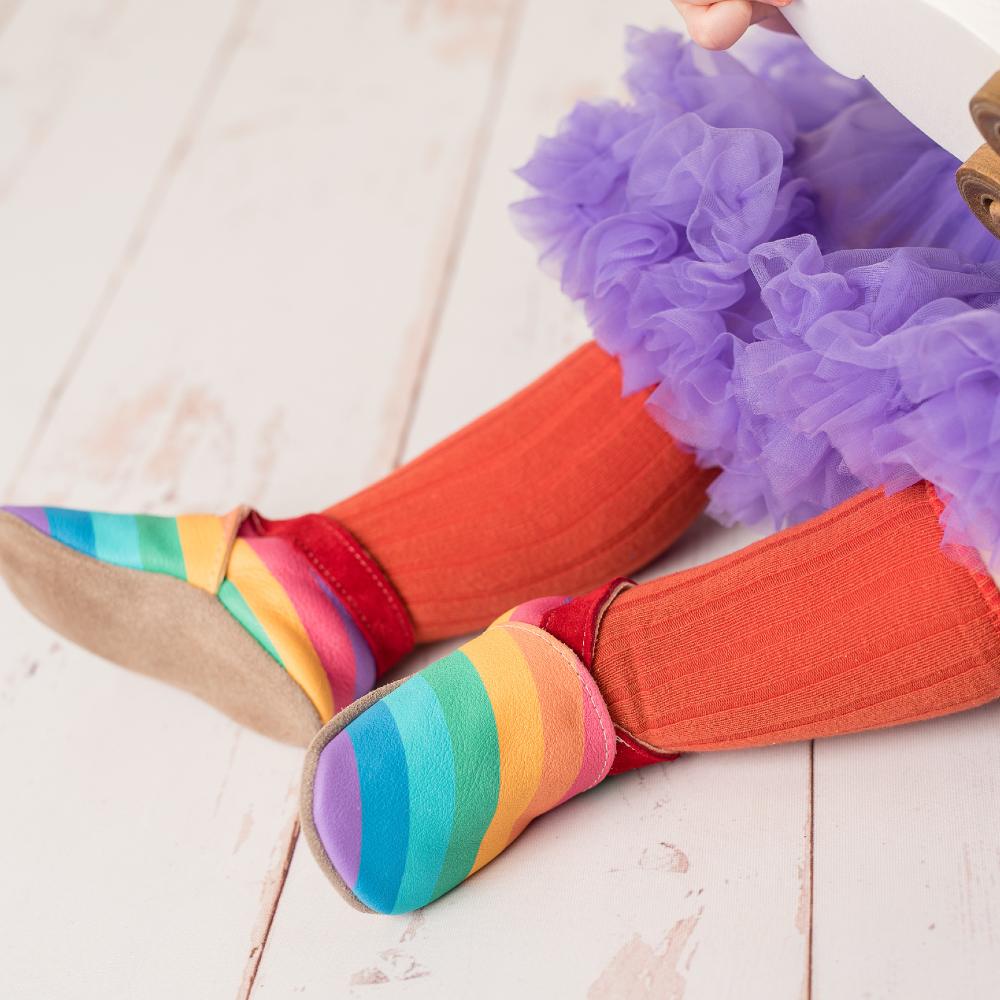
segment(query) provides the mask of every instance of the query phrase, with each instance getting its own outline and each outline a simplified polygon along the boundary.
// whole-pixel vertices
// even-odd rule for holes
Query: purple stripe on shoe
[[[18,517],[38,530],[47,535],[51,534],[48,517],[45,508],[39,507],[11,506],[4,506],[0,509],[6,512]]]
[[[322,578],[314,574],[314,579],[326,597],[336,608],[347,633],[354,654],[355,670],[355,700],[368,692],[375,686],[376,668],[374,657],[367,642],[355,623],[351,614]]]
[[[330,860],[347,885],[352,888],[356,884],[360,867],[362,816],[360,787],[357,762],[352,742],[347,731],[343,729],[320,754],[314,784],[313,815],[317,833]]]

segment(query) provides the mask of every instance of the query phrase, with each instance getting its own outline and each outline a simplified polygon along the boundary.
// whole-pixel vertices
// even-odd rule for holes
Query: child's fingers
[[[726,2],[726,0],[674,0],[676,7],[688,7],[693,6],[704,7]],[[788,6],[791,0],[753,0],[755,7],[756,5],[780,8]]]
[[[789,30],[778,9],[787,6],[792,0],[707,0],[674,0],[675,5],[684,19],[689,33],[694,41],[704,48],[717,50],[729,48],[743,35],[751,24],[759,23],[774,30]]]
[[[695,42],[706,49],[717,50],[729,48],[744,34],[751,23],[753,8],[751,0],[719,0],[713,3],[703,4],[692,3],[685,0],[675,0],[676,5],[685,21],[689,33]]]

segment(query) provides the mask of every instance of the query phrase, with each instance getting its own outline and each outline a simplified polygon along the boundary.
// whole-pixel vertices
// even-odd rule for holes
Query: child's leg
[[[663,750],[707,750],[767,744],[827,736],[906,723],[977,706],[1000,695],[1000,595],[987,573],[950,559],[941,549],[940,505],[930,485],[920,484],[891,497],[868,491],[817,518],[708,565],[663,578],[622,593],[603,617],[594,658],[594,673],[615,723],[644,743]]]
[[[335,719],[317,736],[308,754],[303,791],[302,826],[324,871],[355,905],[397,913],[434,900],[494,858],[536,817],[613,773],[688,751],[760,745],[900,724],[970,708],[1000,696],[1000,597],[992,580],[973,563],[954,562],[941,551],[940,505],[929,485],[919,484],[892,497],[868,491],[816,519],[708,565],[623,591],[618,583],[576,600],[536,601],[501,618],[459,651],[391,690],[382,689]]]
[[[582,593],[614,575],[632,572],[666,549],[703,509],[711,473],[696,469],[690,455],[679,450],[647,414],[644,392],[621,399],[619,364],[594,345],[587,344],[519,394],[382,481],[325,512],[347,527],[375,557],[398,589],[413,619],[418,642],[474,631],[514,604],[555,592]]]
[[[29,508],[0,510],[0,572],[29,609],[64,635],[108,659],[188,689],[245,723],[284,740],[305,741],[335,712],[361,695],[416,642],[479,628],[510,604],[556,590],[583,591],[608,575],[634,570],[660,553],[701,512],[711,474],[702,471],[651,421],[641,395],[621,399],[618,363],[590,343],[516,396],[377,485],[319,515],[271,522],[243,508],[229,515],[164,518]]]

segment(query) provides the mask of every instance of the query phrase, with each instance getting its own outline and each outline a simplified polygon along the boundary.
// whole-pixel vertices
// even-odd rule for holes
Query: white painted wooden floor
[[[510,227],[505,207],[520,194],[510,170],[576,98],[616,91],[624,22],[666,23],[665,0],[171,0],[0,0],[0,489],[6,499],[122,510],[223,510],[245,500],[278,517],[317,507],[358,488],[528,382],[587,335],[582,322]],[[984,1000],[1000,995],[1000,705],[936,723],[825,743],[691,758],[614,780],[537,823],[503,857],[446,899],[410,919],[359,916],[333,894],[298,838],[295,815],[301,754],[245,732],[191,698],[98,661],[34,624],[0,589],[0,998],[554,997],[815,1000]],[[751,535],[700,525],[658,569],[693,564],[742,545]]]

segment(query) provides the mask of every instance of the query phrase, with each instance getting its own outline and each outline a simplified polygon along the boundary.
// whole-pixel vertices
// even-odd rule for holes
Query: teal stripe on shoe
[[[170,575],[182,580],[187,579],[185,562],[175,518],[146,515],[136,515],[135,520],[137,525],[142,568],[147,571]]]
[[[143,569],[138,530],[134,515],[98,513],[91,513],[95,542],[96,555],[98,559],[122,567],[138,570]]]
[[[400,888],[408,849],[409,813],[407,764],[399,732],[392,714],[382,699],[351,722],[348,731],[357,759],[362,815],[362,840],[359,875],[353,892],[370,908],[385,913],[392,911]]]
[[[435,691],[420,674],[385,698],[384,703],[393,716],[401,738],[409,779],[409,820],[408,849],[402,880],[393,910],[398,913],[411,911],[425,905],[432,895],[443,865],[451,835],[455,810],[454,762],[447,722]]]
[[[230,580],[226,579],[222,583],[217,595],[218,599],[235,620],[252,636],[279,665],[284,666],[278,653],[263,627],[237,588]]]
[[[51,537],[65,545],[91,557],[95,557],[95,542],[93,525],[90,514],[86,512],[59,508],[45,508]]]
[[[454,821],[448,848],[438,879],[429,898],[433,899],[445,893],[465,879],[471,870],[483,839],[496,811],[500,787],[499,742],[495,718],[489,697],[476,668],[465,653],[456,651],[425,670],[421,675],[436,694],[450,734],[456,793]]]

